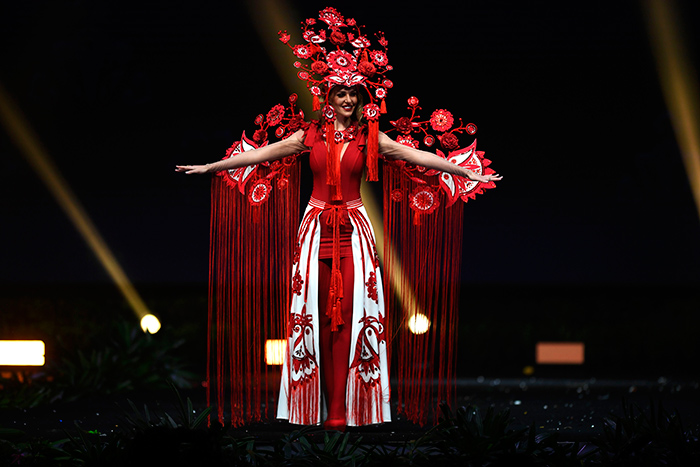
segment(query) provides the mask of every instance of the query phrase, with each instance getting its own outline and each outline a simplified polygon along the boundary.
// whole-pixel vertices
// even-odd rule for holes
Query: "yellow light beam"
[[[698,113],[698,81],[689,56],[685,48],[680,32],[681,19],[678,14],[675,2],[671,0],[647,0],[644,5],[652,50],[656,61],[657,70],[666,105],[670,112],[675,133],[693,193],[698,214],[700,217],[700,138],[698,132],[700,120]]]
[[[294,40],[300,40],[299,24],[301,20],[296,12],[291,8],[287,2],[278,0],[246,0],[250,18],[254,21],[259,38],[270,57],[280,79],[289,92],[298,93],[300,107],[305,110],[305,114],[309,115],[308,110],[312,108],[312,100],[304,82],[298,78],[292,66],[293,60],[290,60],[291,52],[287,45],[280,42],[277,33],[281,30],[288,30]]]
[[[77,229],[119,289],[139,319],[150,313],[147,307],[120,266],[97,229],[45,150],[39,140],[22,114],[0,83],[0,120],[5,127],[7,132],[32,167]]]
[[[391,277],[393,281],[391,285],[394,289],[394,294],[401,302],[405,314],[398,326],[402,326],[405,321],[411,318],[415,319],[416,314],[424,315],[418,307],[415,295],[411,289],[404,286],[405,281],[403,280],[404,274],[400,259],[392,246],[392,256],[394,257]],[[378,207],[376,199],[368,182],[362,179],[361,188],[361,195],[365,209],[373,226],[378,225],[383,225],[383,221],[380,208]],[[381,262],[385,265],[384,258],[384,248],[382,248],[384,241],[384,232],[382,228],[374,229],[378,254]]]

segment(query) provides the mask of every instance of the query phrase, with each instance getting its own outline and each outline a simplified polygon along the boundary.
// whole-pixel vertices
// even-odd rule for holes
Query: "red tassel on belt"
[[[326,314],[331,320],[331,331],[338,331],[339,326],[345,324],[342,318],[341,303],[343,296],[343,284],[342,275],[340,269],[340,226],[345,224],[346,222],[343,216],[346,206],[344,205],[326,205],[325,209],[330,211],[326,223],[333,226],[333,244],[331,277],[328,304]]]

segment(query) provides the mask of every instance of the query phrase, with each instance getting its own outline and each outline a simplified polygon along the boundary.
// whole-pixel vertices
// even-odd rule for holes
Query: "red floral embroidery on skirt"
[[[375,272],[370,272],[369,279],[366,283],[367,288],[368,292],[368,297],[378,303],[377,281]]]
[[[292,289],[294,294],[301,295],[302,286],[304,282],[298,270],[296,273],[293,278]]]

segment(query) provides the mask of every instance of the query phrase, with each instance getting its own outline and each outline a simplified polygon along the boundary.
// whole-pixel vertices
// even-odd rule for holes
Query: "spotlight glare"
[[[431,324],[429,319],[424,314],[420,313],[416,313],[410,317],[408,321],[408,326],[410,331],[415,334],[423,334],[427,332]]]
[[[157,317],[151,314],[147,314],[141,318],[140,324],[143,331],[148,333],[153,334],[157,333],[161,328],[161,324]]]
[[[265,363],[268,365],[283,365],[284,363],[286,353],[287,339],[267,339],[265,345]]]
[[[0,365],[15,366],[43,366],[45,363],[45,345],[43,341],[39,340],[0,340]]]

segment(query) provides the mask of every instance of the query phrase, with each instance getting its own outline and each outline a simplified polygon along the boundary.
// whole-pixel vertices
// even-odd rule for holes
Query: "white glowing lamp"
[[[423,334],[427,332],[430,327],[431,323],[429,319],[424,314],[420,313],[416,313],[410,317],[408,321],[408,326],[410,331],[415,334]]]
[[[140,324],[143,331],[148,333],[153,334],[157,333],[161,328],[161,324],[157,317],[151,314],[147,314],[142,317]]]
[[[43,366],[45,363],[45,345],[43,341],[39,340],[0,340],[0,366],[4,365],[13,366]]]
[[[285,360],[287,341],[286,339],[267,339],[265,345],[265,363],[268,365],[283,365]]]

